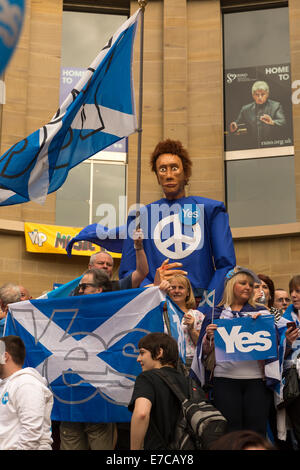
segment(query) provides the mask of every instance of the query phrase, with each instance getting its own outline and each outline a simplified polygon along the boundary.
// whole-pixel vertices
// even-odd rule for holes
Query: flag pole
[[[212,315],[211,324],[213,324],[214,318],[214,313],[215,297],[215,289],[213,292],[212,310]],[[212,338],[210,338],[210,347],[212,343]]]
[[[140,225],[139,219],[140,215],[140,210],[139,210],[141,190],[141,160],[142,138],[142,122],[143,100],[143,60],[144,38],[144,13],[148,0],[138,0],[138,3],[141,9],[141,16],[140,39],[140,55],[139,88],[139,105],[138,128],[138,138],[137,161],[137,170],[136,193],[136,204],[138,208],[136,213],[137,221],[137,229]]]

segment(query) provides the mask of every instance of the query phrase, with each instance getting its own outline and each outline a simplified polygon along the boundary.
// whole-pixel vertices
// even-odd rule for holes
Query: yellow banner
[[[26,245],[26,250],[30,252],[40,253],[67,254],[66,247],[70,240],[76,236],[82,229],[77,227],[68,227],[52,225],[48,225],[25,222],[24,226]],[[74,244],[72,248],[72,255],[89,256],[101,250],[100,246],[93,244],[88,241],[79,241]],[[115,258],[120,258],[122,254],[116,253],[109,253]]]

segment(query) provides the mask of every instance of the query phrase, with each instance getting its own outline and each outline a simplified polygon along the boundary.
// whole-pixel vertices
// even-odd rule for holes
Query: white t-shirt
[[[214,371],[214,377],[221,377],[237,379],[252,379],[263,378],[264,374],[263,373],[263,369],[260,364],[257,360],[250,361],[235,361],[221,362],[216,364]]]

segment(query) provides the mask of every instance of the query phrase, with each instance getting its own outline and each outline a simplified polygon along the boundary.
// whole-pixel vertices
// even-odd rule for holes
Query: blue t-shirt
[[[125,278],[113,281],[112,282],[112,290],[114,291],[131,289],[132,287],[132,273],[125,277]]]

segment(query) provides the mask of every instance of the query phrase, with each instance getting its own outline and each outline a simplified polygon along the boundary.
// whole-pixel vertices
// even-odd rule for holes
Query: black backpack
[[[225,434],[227,426],[227,421],[221,413],[211,403],[206,397],[205,393],[194,380],[189,377],[186,378],[189,389],[189,394],[187,398],[179,388],[177,383],[172,381],[172,378],[162,369],[154,369],[155,371],[172,391],[181,403],[181,408],[175,429],[173,442],[164,445],[166,449],[175,450],[208,450],[213,442]]]

